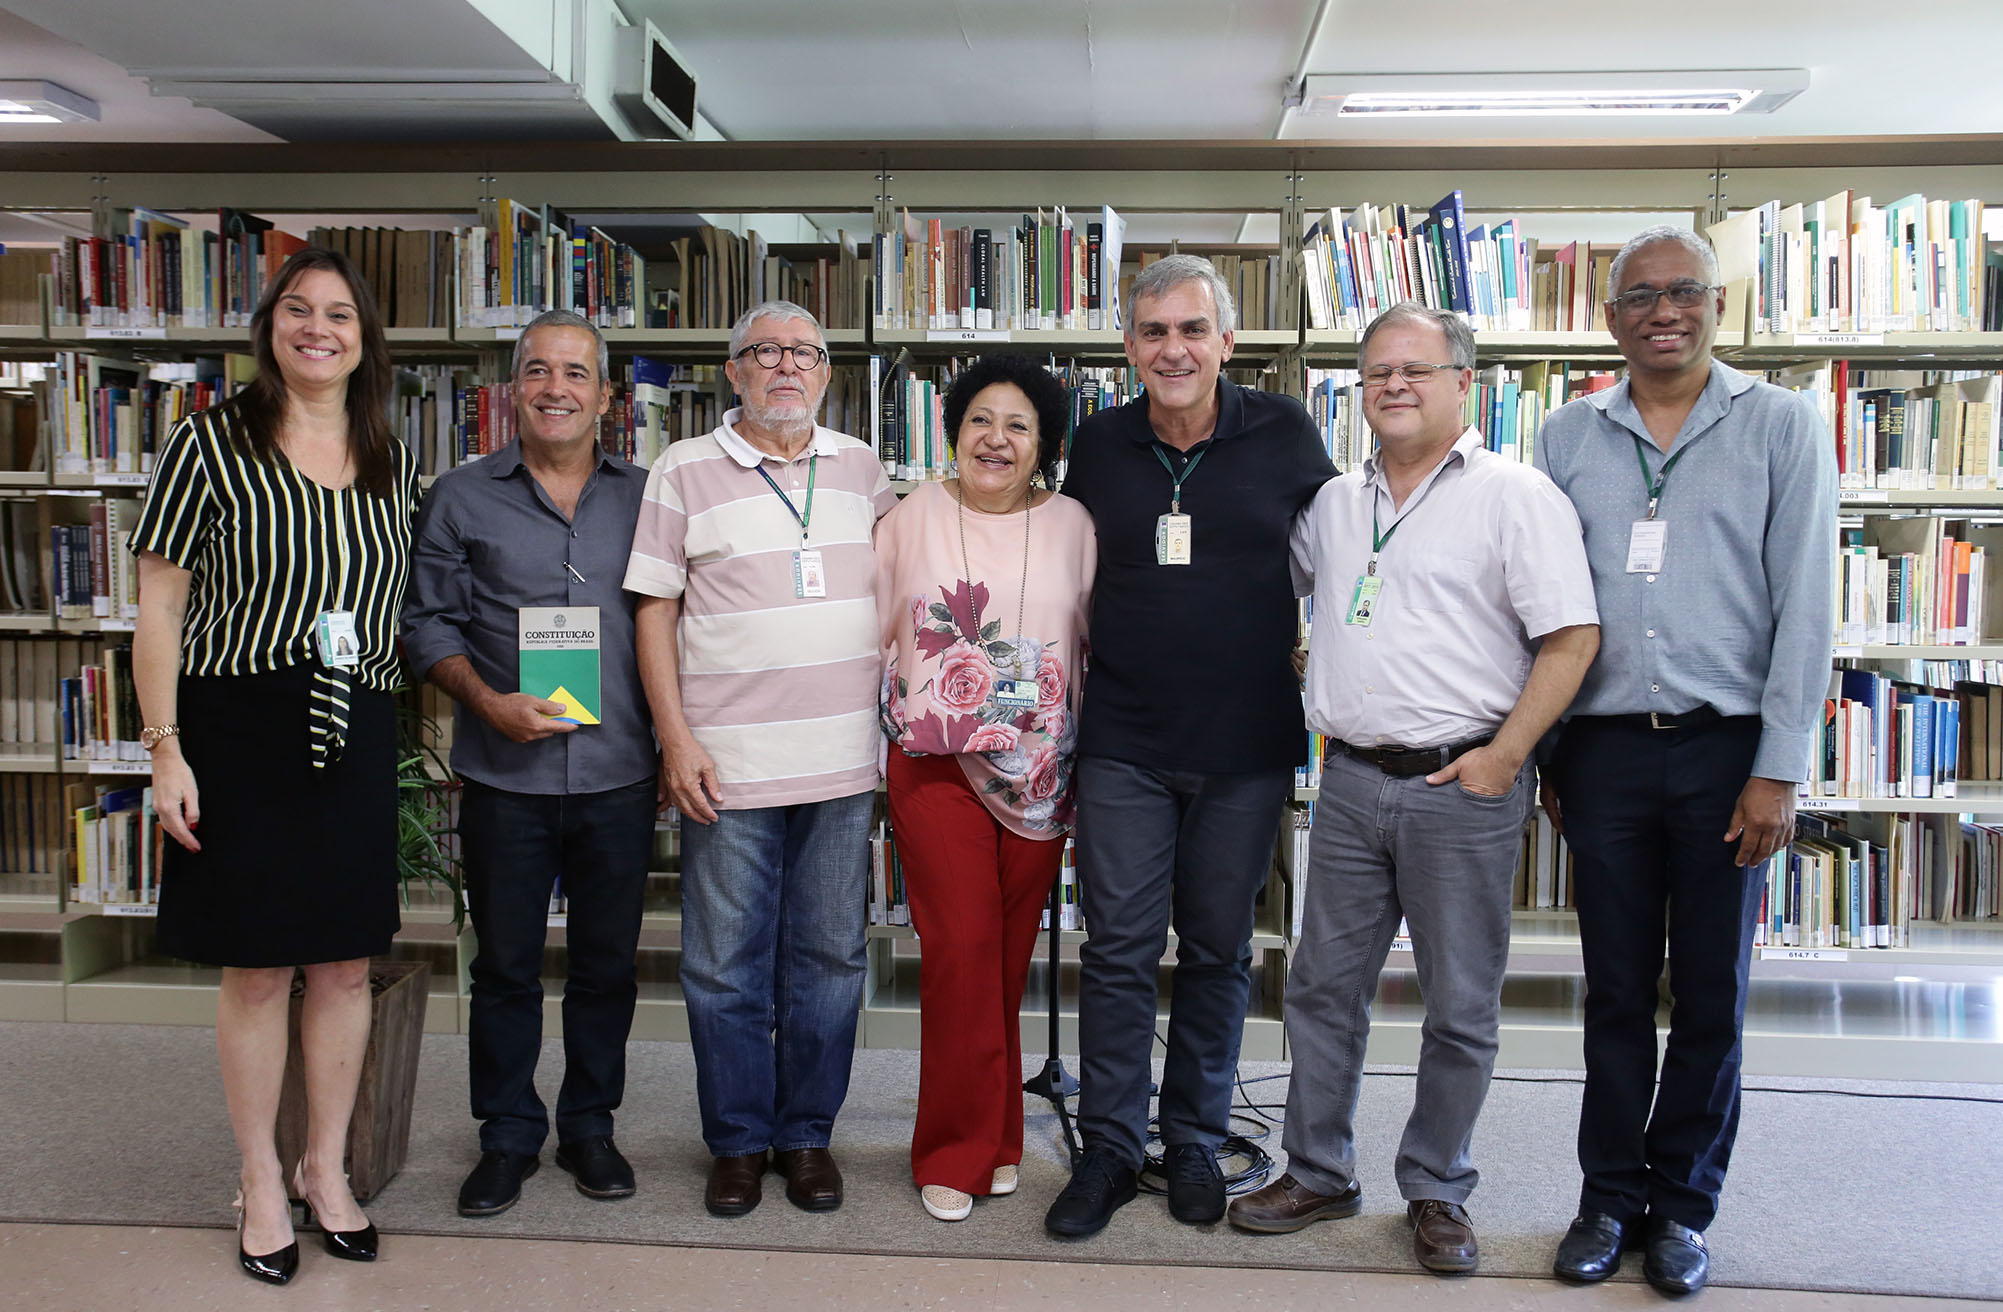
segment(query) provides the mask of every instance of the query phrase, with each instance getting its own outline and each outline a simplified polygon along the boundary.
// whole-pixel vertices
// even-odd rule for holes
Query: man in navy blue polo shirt
[[[1178,940],[1167,1054],[1158,1111],[1171,1214],[1190,1225],[1220,1220],[1226,1199],[1214,1152],[1224,1137],[1248,996],[1254,902],[1270,868],[1280,813],[1307,742],[1299,685],[1291,663],[1297,613],[1288,564],[1291,522],[1335,472],[1301,403],[1291,398],[1244,388],[1219,378],[1233,347],[1234,310],[1228,286],[1206,259],[1176,254],[1145,267],[1133,282],[1124,346],[1146,389],[1140,398],[1080,425],[1064,489],[1092,512],[1100,550],[1091,621],[1091,663],[1080,716],[1077,847],[1088,939],[1081,952],[1080,1023],[1082,1160],[1045,1218],[1050,1234],[1071,1239],[1095,1234],[1134,1193],[1146,1137],[1159,962],[1172,924]]]

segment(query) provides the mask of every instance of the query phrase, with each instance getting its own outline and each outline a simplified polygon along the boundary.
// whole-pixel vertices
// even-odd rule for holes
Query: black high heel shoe
[[[237,1217],[237,1231],[239,1238],[239,1263],[244,1272],[254,1279],[281,1286],[287,1284],[297,1272],[300,1249],[296,1240],[281,1249],[264,1255],[253,1255],[245,1249],[242,1242],[245,1220],[243,1195],[239,1192],[233,1204]]]
[[[301,1209],[300,1229],[320,1229],[326,1251],[332,1256],[352,1261],[371,1262],[377,1260],[379,1248],[379,1232],[373,1222],[358,1230],[334,1231],[319,1223],[311,1203],[305,1196],[302,1161],[295,1171],[294,1190],[298,1196],[292,1202]]]

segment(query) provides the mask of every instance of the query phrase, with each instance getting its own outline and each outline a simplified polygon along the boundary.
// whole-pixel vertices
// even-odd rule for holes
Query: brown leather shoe
[[[1408,1218],[1414,1229],[1414,1247],[1417,1260],[1427,1269],[1436,1273],[1457,1274],[1475,1271],[1478,1261],[1478,1247],[1469,1215],[1461,1205],[1440,1200],[1408,1201]]]
[[[1227,1213],[1230,1224],[1235,1228],[1256,1233],[1289,1233],[1300,1230],[1316,1221],[1351,1217],[1359,1211],[1361,1200],[1360,1184],[1354,1182],[1339,1194],[1331,1196],[1314,1193],[1288,1173],[1251,1194],[1239,1197],[1232,1202]]]
[[[832,1211],[840,1207],[843,1200],[843,1183],[840,1171],[827,1148],[803,1148],[776,1152],[773,1159],[774,1169],[787,1180],[786,1196],[796,1207],[812,1212]]]
[[[710,1214],[720,1217],[735,1217],[750,1213],[762,1199],[761,1177],[767,1166],[767,1156],[763,1150],[752,1155],[713,1157],[703,1203]]]

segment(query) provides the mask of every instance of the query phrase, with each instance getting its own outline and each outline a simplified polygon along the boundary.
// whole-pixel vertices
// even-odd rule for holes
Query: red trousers
[[[913,920],[922,943],[920,986],[921,1038],[920,1088],[911,1155],[914,1182],[986,1196],[995,1168],[1021,1162],[1023,1140],[1023,1091],[1019,1013],[1042,911],[1061,864],[1063,839],[1030,840],[1004,827],[984,805],[954,757],[907,757],[893,747],[888,760],[888,808]]]

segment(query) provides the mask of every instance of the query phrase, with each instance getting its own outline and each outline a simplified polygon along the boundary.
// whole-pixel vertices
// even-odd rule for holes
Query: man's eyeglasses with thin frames
[[[764,369],[776,369],[788,353],[796,367],[805,372],[810,372],[820,366],[829,356],[821,346],[803,343],[788,348],[777,343],[766,342],[743,347],[734,358],[742,359],[748,356]]]
[[[1384,366],[1365,371],[1361,376],[1366,386],[1381,387],[1389,383],[1394,374],[1408,383],[1417,384],[1423,383],[1440,371],[1458,371],[1460,366],[1449,363],[1410,362],[1397,366]]]
[[[1637,317],[1653,310],[1660,298],[1666,297],[1673,306],[1686,309],[1697,307],[1720,288],[1693,281],[1674,283],[1665,288],[1638,288],[1610,298],[1610,302],[1627,316]]]

